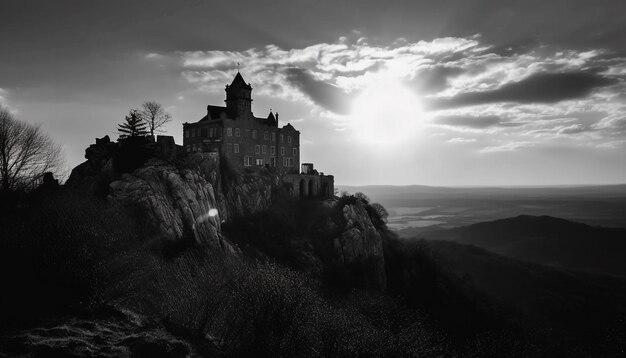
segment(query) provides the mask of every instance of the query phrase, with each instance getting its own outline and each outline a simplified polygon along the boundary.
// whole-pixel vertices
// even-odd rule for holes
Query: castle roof
[[[204,121],[220,119],[222,113],[227,113],[227,108],[223,106],[219,106],[209,105],[207,107],[207,115],[206,115],[199,120],[199,122],[203,122]]]
[[[297,131],[289,122],[288,124],[282,127],[281,129],[285,130],[296,131]]]
[[[230,87],[242,87],[246,88],[251,89],[251,87],[250,85],[246,83],[242,76],[238,71],[235,77],[230,85]]]

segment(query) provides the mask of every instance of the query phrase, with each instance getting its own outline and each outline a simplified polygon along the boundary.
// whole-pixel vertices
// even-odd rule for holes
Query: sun
[[[413,137],[424,114],[417,96],[411,91],[399,80],[395,78],[375,78],[359,95],[353,102],[350,119],[354,132],[359,140],[365,143],[376,144],[387,144],[404,142]]]

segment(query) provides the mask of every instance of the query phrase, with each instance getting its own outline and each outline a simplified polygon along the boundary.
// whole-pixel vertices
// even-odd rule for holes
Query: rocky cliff
[[[266,210],[270,206],[272,189],[278,184],[278,178],[261,169],[226,178],[222,176],[219,153],[196,153],[177,161],[164,160],[157,157],[152,157],[131,171],[123,172],[118,164],[125,157],[124,148],[105,137],[98,140],[86,150],[86,161],[73,170],[67,186],[80,189],[94,195],[106,195],[109,200],[133,205],[141,210],[148,220],[155,225],[159,236],[164,240],[175,241],[190,237],[197,242],[215,246],[230,247],[221,235],[220,224],[224,221]]]
[[[229,180],[222,180],[219,153],[197,153],[188,157],[184,162],[177,165],[156,159],[148,161],[145,165],[129,174],[123,174],[120,179],[110,183],[110,199],[135,203],[145,210],[151,221],[157,224],[164,238],[176,241],[190,234],[197,242],[225,246],[220,231],[220,224],[228,220],[253,214],[268,209],[271,204],[271,193],[278,180],[265,171],[245,173]]]
[[[186,168],[178,168],[171,164],[158,160],[151,160],[144,166],[128,174],[122,174],[121,178],[110,183],[110,192],[108,198],[113,201],[120,201],[137,205],[148,218],[148,222],[154,223],[158,228],[158,232],[164,240],[179,240],[187,235],[198,243],[215,244],[222,244],[220,229],[220,213],[215,191],[212,183],[208,181],[197,171]]]
[[[154,226],[157,237],[164,241],[174,242],[189,240],[234,252],[237,248],[222,234],[221,223],[243,218],[272,209],[272,194],[281,184],[280,178],[265,168],[255,168],[239,173],[233,173],[221,165],[219,153],[196,153],[182,157],[177,160],[166,160],[153,156],[133,169],[124,172],[117,163],[124,157],[123,150],[115,143],[102,139],[86,151],[87,161],[74,169],[67,186],[84,189],[98,195],[104,195],[112,202],[132,205]],[[368,204],[360,200],[352,200],[336,209],[342,210],[340,224],[333,231],[339,233],[332,241],[331,246],[335,252],[336,264],[346,266],[359,273],[359,281],[363,281],[366,288],[384,289],[385,281],[382,236],[373,223],[366,209]],[[321,218],[319,225],[323,227],[332,221],[331,217]],[[300,219],[310,221],[310,217]]]
[[[334,248],[340,262],[345,265],[356,265],[363,270],[364,283],[367,288],[384,290],[386,285],[385,264],[383,250],[383,239],[380,233],[374,225],[368,213],[365,208],[366,204],[359,200],[354,203],[343,206],[343,217],[345,220],[345,230],[338,237],[334,239]]]

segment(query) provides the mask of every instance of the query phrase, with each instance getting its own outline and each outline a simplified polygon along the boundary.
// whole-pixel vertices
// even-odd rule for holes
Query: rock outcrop
[[[246,172],[235,175],[225,176],[218,153],[196,153],[189,156],[186,160],[185,166],[196,171],[206,179],[214,187],[222,220],[227,221],[258,213],[268,209],[271,205],[272,192],[279,184],[279,178],[268,170],[264,168],[252,168]]]
[[[124,172],[117,163],[123,155],[123,148],[104,137],[86,150],[87,161],[76,167],[73,171],[67,186],[80,189],[96,195],[106,195],[110,200],[132,205],[139,208],[146,217],[157,229],[157,233],[163,240],[178,241],[187,237],[199,243],[231,248],[222,238],[220,227],[222,222],[257,213],[270,208],[272,191],[279,183],[278,177],[261,168],[230,177],[222,176],[219,153],[195,153],[176,161],[153,158],[130,172]]]
[[[196,242],[216,246],[223,245],[220,230],[220,212],[213,185],[195,170],[184,168],[178,168],[172,164],[158,160],[151,160],[144,166],[136,170],[131,174],[123,174],[121,180],[113,181],[110,185],[109,199],[129,203],[135,204],[147,215],[148,221],[158,227],[158,231],[164,240],[179,240],[184,237],[193,238]]]
[[[11,334],[0,336],[0,356],[5,357],[196,357],[219,357],[223,355],[218,346],[211,340],[187,334],[181,330],[129,311],[110,308],[103,308],[85,317],[69,317],[42,323],[41,326],[24,330]]]
[[[119,151],[119,144],[111,142],[108,135],[101,138],[96,138],[96,143],[89,146],[85,151],[85,157],[87,160],[73,169],[70,176],[65,184],[68,187],[82,190],[86,192],[100,194],[106,190],[109,183],[119,177],[119,173],[114,169],[114,158]]]
[[[234,252],[239,250],[223,236],[221,230],[221,224],[271,209],[273,191],[281,185],[281,179],[266,168],[249,168],[243,172],[231,173],[227,167],[223,167],[218,152],[195,153],[183,156],[177,160],[151,158],[137,168],[124,172],[118,164],[118,158],[123,156],[123,148],[115,145],[105,138],[88,148],[86,155],[88,161],[75,168],[68,183],[72,186],[89,190],[95,193],[104,192],[109,200],[129,205],[139,210],[148,223],[155,228],[157,238],[167,242],[178,242],[182,240],[189,240]],[[384,290],[386,282],[382,237],[369,215],[366,202],[357,198],[341,207],[342,218],[331,231],[337,233],[332,242],[334,264],[351,272],[360,287],[377,290]],[[329,217],[328,223],[335,221]]]
[[[356,200],[355,204],[346,204],[343,208],[343,216],[346,222],[345,231],[338,237],[334,241],[334,249],[341,263],[349,267],[354,265],[361,271],[365,287],[371,289],[384,290],[386,286],[385,264],[383,250],[383,240],[381,235],[372,222],[363,202]]]

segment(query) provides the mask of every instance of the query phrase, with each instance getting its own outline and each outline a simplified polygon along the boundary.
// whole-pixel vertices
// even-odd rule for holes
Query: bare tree
[[[6,193],[14,191],[32,189],[43,177],[44,173],[51,172],[58,175],[64,168],[64,159],[61,145],[53,140],[50,136],[41,130],[40,126],[30,124],[16,119],[6,108],[0,107],[0,193]]]
[[[142,119],[147,125],[150,132],[151,136],[154,136],[155,132],[162,132],[161,128],[167,123],[171,121],[171,115],[165,111],[164,107],[157,102],[153,101],[148,101],[143,103],[141,109],[139,113]]]

